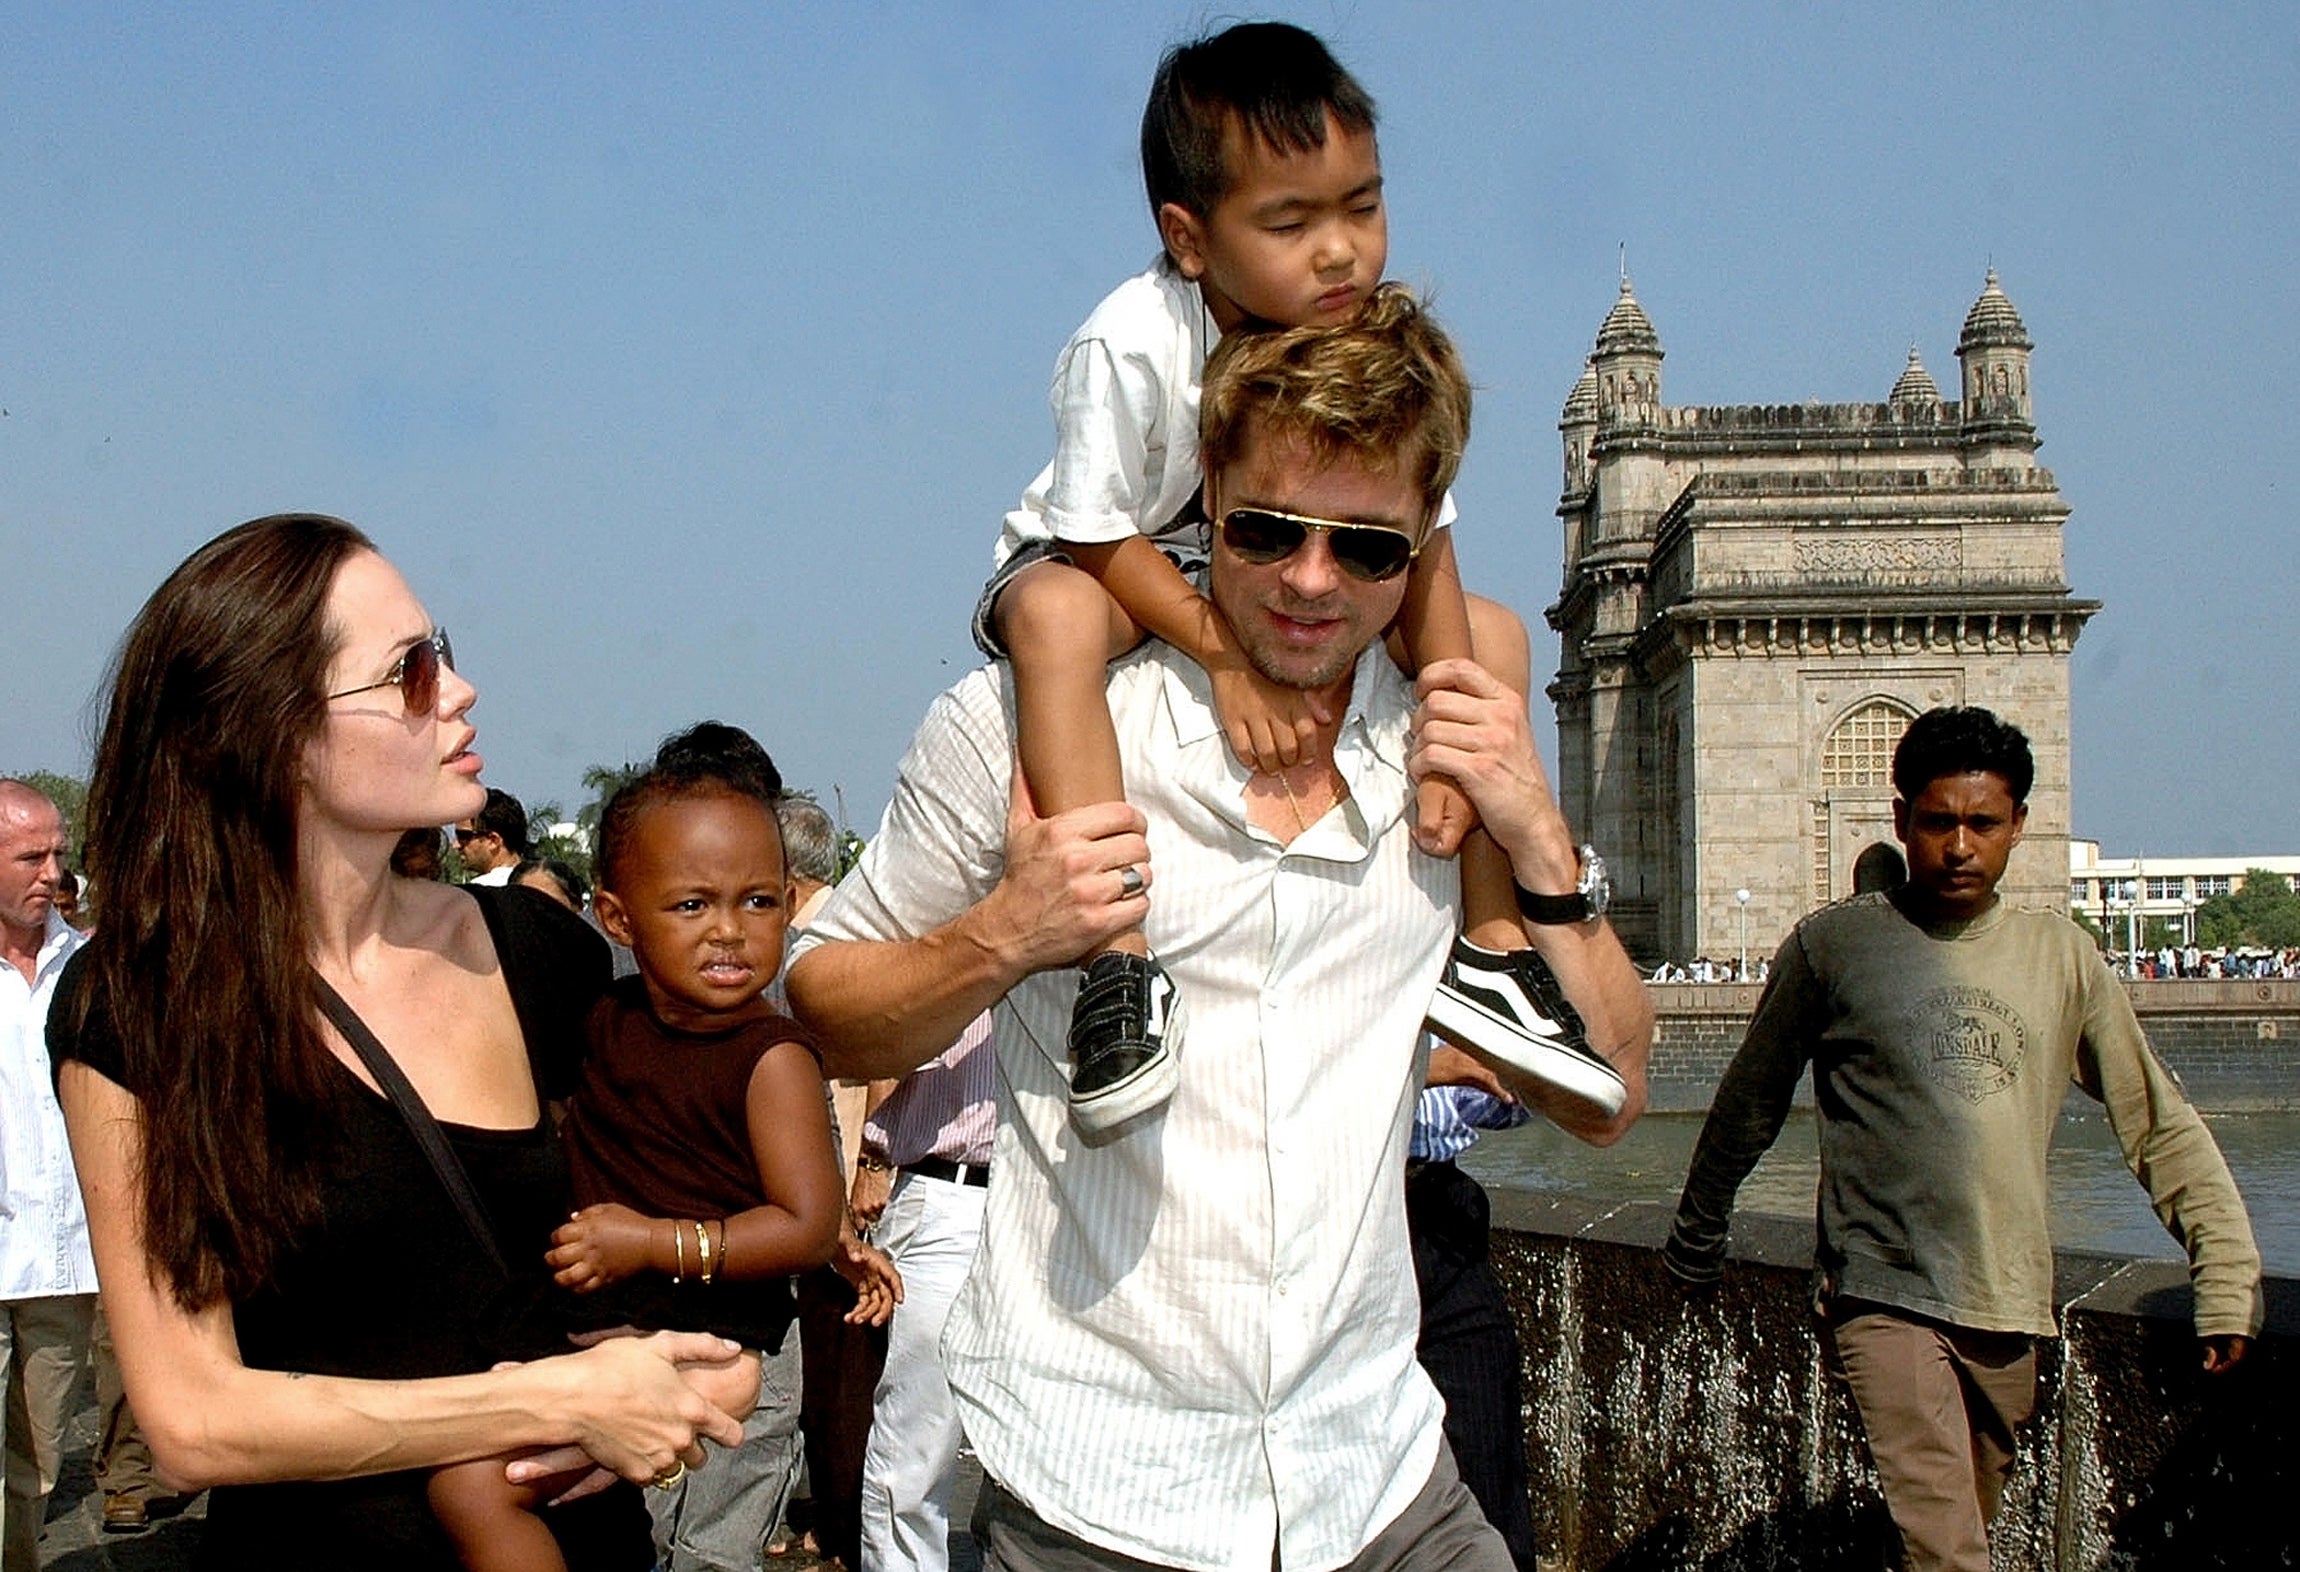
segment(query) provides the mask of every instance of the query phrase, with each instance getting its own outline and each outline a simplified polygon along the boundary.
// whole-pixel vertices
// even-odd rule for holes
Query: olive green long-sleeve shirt
[[[2056,914],[1998,905],[1970,922],[1924,926],[1904,914],[1889,896],[1869,894],[1812,913],[1784,941],[1745,1040],[1718,1089],[1680,1201],[1671,1254],[1697,1267],[1721,1255],[1736,1191],[1779,1131],[1807,1062],[1813,1063],[1820,1124],[1819,1260],[1825,1293],[1875,1302],[1970,1328],[2054,1334],[2047,1153],[2070,1080],[2103,1104],[2126,1160],[2190,1260],[2198,1335],[2255,1334],[2261,1322],[2260,1261],[2242,1199],[2211,1134],[2146,1042],[2123,988],[2079,928]]]

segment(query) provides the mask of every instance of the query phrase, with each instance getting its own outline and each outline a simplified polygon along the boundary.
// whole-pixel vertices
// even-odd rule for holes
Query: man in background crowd
[[[874,1394],[861,1485],[861,1572],[948,1572],[949,1511],[964,1433],[939,1352],[945,1322],[975,1255],[983,1220],[995,1123],[995,1057],[987,1011],[948,1048],[899,1081],[870,1083],[882,1098],[870,1112],[853,1189],[856,1217],[875,1226],[874,1242],[892,1258],[904,1281],[904,1297],[888,1329],[884,1365]]]
[[[83,938],[54,907],[67,844],[62,813],[50,799],[22,781],[0,778],[0,958],[0,1142],[0,1346],[0,1388],[5,1390],[5,1459],[0,1475],[0,1572],[37,1572],[38,1541],[46,1500],[57,1478],[70,1397],[88,1351],[97,1285],[85,1215],[45,1046],[45,1020],[57,978]]]
[[[506,886],[518,865],[530,855],[527,814],[521,804],[508,793],[491,787],[480,813],[454,827],[457,850],[472,885]]]
[[[2026,736],[1984,708],[1929,710],[1909,725],[1893,756],[1894,828],[1906,851],[1906,878],[1807,915],[1782,945],[1742,1046],[1720,1083],[1696,1149],[1664,1258],[1676,1275],[1697,1286],[1718,1280],[1737,1190],[1779,1133],[1808,1062],[1814,1067],[1820,1158],[1817,1308],[1825,1354],[1850,1387],[1911,1572],[1990,1572],[1989,1530],[2015,1459],[2015,1432],[2036,1406],[2036,1338],[2056,1335],[2046,1158],[2071,1081],[2102,1103],[2127,1162],[2189,1257],[2202,1366],[2213,1373],[2237,1364],[2261,1326],[2260,1260],[2241,1198],[2212,1136],[2143,1036],[2127,994],[2082,931],[2057,912],[2010,908],[1996,892],[2025,829],[2035,764]]]

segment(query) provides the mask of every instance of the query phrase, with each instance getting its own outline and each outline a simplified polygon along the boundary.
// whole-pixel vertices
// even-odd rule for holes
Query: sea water
[[[1462,1159],[1462,1166],[1491,1188],[1579,1194],[1593,1200],[1676,1202],[1704,1116],[1700,1114],[1649,1114],[1612,1148],[1587,1147],[1540,1118],[1519,1129],[1490,1133]],[[2178,1260],[2182,1252],[2151,1211],[2146,1194],[2127,1168],[2099,1105],[2077,1096],[2061,1118],[2050,1160],[2053,1237],[2057,1246]],[[2267,1271],[2300,1276],[2300,1112],[2205,1114],[2244,1195]],[[1814,1113],[1793,1109],[1780,1138],[1742,1187],[1737,1204],[1744,1210],[1807,1218],[1814,1213],[1818,1166]]]

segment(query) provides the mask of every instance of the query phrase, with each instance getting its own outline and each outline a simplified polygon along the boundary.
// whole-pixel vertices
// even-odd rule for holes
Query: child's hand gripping
[[[1429,856],[1449,859],[1457,855],[1466,837],[1480,823],[1475,808],[1466,795],[1450,778],[1431,774],[1420,781],[1417,787],[1417,821],[1415,839],[1417,846]]]
[[[554,1248],[545,1255],[557,1283],[578,1293],[590,1292],[649,1268],[651,1237],[658,1222],[618,1203],[602,1203],[579,1210],[553,1233]]]
[[[884,1326],[903,1297],[903,1287],[899,1271],[885,1254],[852,1232],[851,1228],[843,1226],[829,1265],[856,1290],[857,1303],[843,1318],[848,1324]]]
[[[1239,659],[1208,667],[1214,704],[1233,753],[1248,769],[1271,774],[1312,758],[1317,729],[1333,717],[1310,693],[1272,682]]]

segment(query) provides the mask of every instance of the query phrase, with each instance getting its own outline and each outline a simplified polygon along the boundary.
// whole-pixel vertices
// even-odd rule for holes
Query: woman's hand
[[[555,1283],[579,1293],[590,1292],[650,1268],[653,1242],[662,1220],[647,1217],[619,1203],[603,1203],[579,1210],[553,1233],[554,1248],[546,1254],[546,1263],[554,1269]]]
[[[645,1484],[679,1466],[700,1467],[705,1459],[700,1440],[706,1436],[731,1449],[742,1442],[741,1419],[720,1406],[715,1396],[756,1402],[758,1362],[733,1342],[704,1333],[666,1333],[606,1339],[583,1351],[528,1367],[562,1376],[563,1399],[577,1432],[574,1444],[523,1457],[506,1466],[506,1476],[512,1483],[529,1483],[594,1462],[622,1478]],[[569,1500],[591,1492],[603,1481],[587,1479],[558,1499]]]

